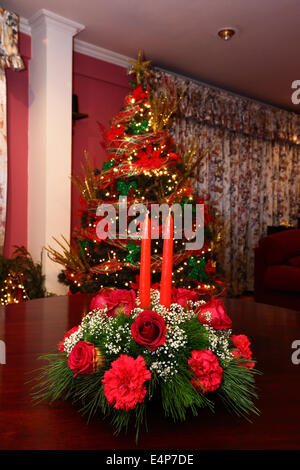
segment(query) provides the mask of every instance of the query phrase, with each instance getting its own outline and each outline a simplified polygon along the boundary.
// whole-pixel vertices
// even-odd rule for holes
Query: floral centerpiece
[[[230,408],[239,415],[247,417],[249,413],[259,413],[252,400],[256,397],[254,376],[256,372],[248,338],[244,334],[232,335],[232,323],[221,300],[213,298],[208,302],[200,299],[198,292],[187,289],[172,287],[173,238],[174,226],[171,211],[167,217],[165,227],[161,281],[159,290],[151,288],[151,269],[150,264],[151,238],[149,213],[146,212],[142,232],[140,275],[138,297],[134,290],[112,289],[104,288],[92,300],[89,313],[83,318],[81,323],[67,332],[58,346],[58,352],[42,356],[49,362],[42,370],[35,398],[52,400],[67,399],[82,403],[82,410],[91,417],[99,410],[106,416],[110,415],[117,434],[123,428],[128,428],[131,416],[135,422],[137,438],[142,424],[146,422],[147,411],[156,396],[161,404],[165,415],[177,420],[184,420],[189,409],[195,416],[202,407],[214,408],[214,401],[219,398]]]
[[[150,306],[146,309],[141,306],[140,298],[134,290],[122,290],[104,289],[91,301],[91,310],[82,320],[80,324],[67,332],[58,346],[58,351],[42,357],[49,362],[42,370],[39,380],[39,389],[36,393],[36,398],[53,400],[68,399],[82,404],[82,411],[91,417],[99,411],[105,416],[110,416],[117,432],[128,427],[131,418],[135,424],[137,436],[142,425],[146,423],[147,411],[156,396],[165,414],[176,420],[184,420],[189,409],[195,416],[199,409],[205,407],[213,409],[215,400],[221,400],[238,415],[246,417],[251,413],[259,413],[253,402],[255,396],[255,365],[248,338],[242,334],[232,334],[232,323],[221,300],[212,298],[209,302],[199,300],[198,293],[182,288],[173,288],[170,307],[160,305],[160,291],[151,288]]]

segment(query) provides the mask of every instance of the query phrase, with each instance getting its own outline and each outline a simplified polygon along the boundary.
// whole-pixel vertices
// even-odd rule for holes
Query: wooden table
[[[300,312],[239,300],[228,299],[224,302],[233,321],[234,334],[244,333],[250,337],[259,368],[265,374],[257,378],[260,398],[256,404],[261,410],[260,417],[253,417],[253,424],[229,414],[221,405],[214,414],[205,409],[196,417],[189,417],[186,422],[177,424],[163,417],[158,410],[152,410],[149,422],[149,432],[141,435],[138,447],[136,447],[133,432],[115,437],[110,423],[97,418],[88,425],[83,417],[68,402],[46,403],[33,407],[30,398],[30,372],[41,365],[37,355],[53,350],[65,331],[79,322],[83,311],[87,312],[90,296],[76,295],[40,299],[17,305],[12,305],[0,308],[0,340],[5,341],[7,350],[5,365],[0,365],[0,449],[199,449],[300,449],[300,365],[293,365],[291,360],[292,350],[291,345],[294,340],[300,340]]]

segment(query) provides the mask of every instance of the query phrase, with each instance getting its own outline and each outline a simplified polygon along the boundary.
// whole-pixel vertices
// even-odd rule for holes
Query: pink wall
[[[78,53],[74,53],[73,78],[73,93],[78,95],[78,104],[79,112],[88,114],[88,118],[82,120],[76,121],[73,127],[72,174],[76,175],[80,174],[80,163],[84,161],[84,150],[87,150],[91,161],[94,165],[101,169],[103,162],[107,159],[104,151],[100,144],[101,138],[97,121],[102,123],[108,129],[110,119],[121,109],[125,95],[129,92],[128,77],[127,72],[124,68],[95,59]],[[77,189],[72,184],[72,216],[71,223],[72,229],[79,224],[79,217],[76,213],[80,207],[79,202],[79,197]]]
[[[80,174],[80,164],[83,160],[84,149],[88,151],[91,162],[101,168],[106,158],[105,153],[100,144],[100,136],[97,121],[101,122],[108,129],[110,119],[118,112],[129,89],[127,72],[124,68],[95,59],[78,53],[74,53],[73,92],[78,95],[79,111],[88,114],[89,118],[75,122],[73,130],[72,174]],[[5,256],[10,256],[14,250],[14,245],[27,245],[28,163],[28,108],[29,104],[28,91],[29,73],[28,66],[31,55],[31,40],[29,36],[20,33],[20,51],[25,63],[26,69],[20,72],[7,71],[8,143],[8,195],[5,245],[4,250]],[[80,207],[78,193],[75,187],[72,187],[72,208],[71,229],[80,222],[76,213]]]
[[[8,185],[7,208],[6,231],[4,251],[5,256],[10,256],[14,250],[14,245],[27,245],[27,205],[28,159],[28,83],[29,77],[28,66],[28,62],[31,56],[31,37],[20,33],[20,51],[25,64],[25,70],[18,72],[7,70],[7,110],[8,160]]]

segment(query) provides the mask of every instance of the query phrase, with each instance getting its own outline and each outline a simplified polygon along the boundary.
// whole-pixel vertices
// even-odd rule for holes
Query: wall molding
[[[122,67],[127,69],[129,65],[128,60],[132,60],[132,58],[87,42],[74,38],[74,51],[94,58],[100,60]],[[20,17],[20,32],[27,35],[31,36],[31,30],[30,21],[24,17]]]
[[[36,32],[39,27],[43,28],[45,23],[49,27],[54,28],[58,28],[59,31],[65,30],[66,33],[70,33],[73,36],[85,29],[85,26],[81,24],[45,9],[39,9],[34,15],[29,18],[28,22],[32,32],[32,26]]]
[[[20,17],[20,19],[19,28],[21,33],[26,34],[30,36],[31,36],[31,27],[30,27],[28,19],[24,18],[25,17]]]
[[[97,59],[120,66],[127,69],[129,65],[128,61],[133,59],[129,57],[115,52],[86,42],[75,38],[74,41],[74,51]]]

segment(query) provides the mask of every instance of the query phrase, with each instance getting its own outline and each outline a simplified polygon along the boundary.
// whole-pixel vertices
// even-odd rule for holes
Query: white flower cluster
[[[107,317],[106,308],[104,309],[96,309],[90,312],[83,319],[81,325],[83,329],[84,333],[92,335],[96,338],[100,337],[107,328],[111,321],[111,317]]]
[[[151,301],[152,305],[156,306],[159,305],[160,297],[160,291],[155,289],[151,289]]]
[[[199,300],[195,302],[191,302],[193,308],[196,309],[196,308],[204,305],[205,303],[206,305],[206,301],[202,300]]]
[[[155,361],[151,364],[150,369],[151,372],[156,372],[161,379],[165,381],[169,379],[177,373],[177,370],[173,362],[169,361],[165,361],[164,360],[160,361]]]
[[[69,337],[65,339],[64,344],[64,350],[67,354],[69,356],[73,348],[77,342],[82,340],[83,338],[83,331],[81,325],[76,332],[72,333]]]
[[[159,376],[164,380],[168,379],[178,372],[177,366],[176,353],[187,344],[187,336],[185,332],[181,329],[179,325],[169,324],[167,330],[165,343],[159,347],[154,351],[150,353],[153,356],[157,357],[157,360],[152,363],[150,370],[156,370]]]
[[[209,336],[209,349],[220,358],[223,362],[230,362],[233,358],[232,354],[229,348],[229,341],[232,331],[231,329],[221,330],[216,330],[208,325],[202,325],[207,329]]]
[[[194,316],[194,312],[192,308],[192,303],[189,303],[189,310],[185,309],[180,305],[176,303],[171,304],[170,309],[169,309],[159,304],[160,294],[158,290],[151,290],[151,309],[163,317],[167,328],[166,339],[165,343],[149,354],[152,356],[158,358],[150,365],[150,370],[154,371],[155,370],[162,380],[167,380],[178,372],[177,366],[176,355],[187,343],[187,336],[183,329],[178,325],[190,319]]]
[[[71,334],[64,342],[64,350],[67,354],[69,356],[73,348],[77,342],[83,340],[84,336],[87,334],[91,335],[96,338],[101,336],[102,333],[108,329],[110,329],[110,324],[111,318],[107,318],[106,313],[106,309],[95,309],[87,314],[83,319],[77,331]]]
[[[105,344],[105,354],[117,354],[129,352],[128,351],[131,339],[131,332],[129,324],[124,325],[120,325],[117,330],[109,329],[106,330],[107,340]]]
[[[204,311],[204,316],[209,323],[211,323],[212,317],[212,315],[210,311],[206,311],[205,313]]]
[[[131,314],[131,316],[134,320],[138,315],[144,311],[144,309],[137,307],[136,308],[132,310],[130,316]]]
[[[166,340],[165,344],[168,348],[168,352],[169,356],[173,355],[173,351],[177,352],[179,350],[184,347],[187,343],[187,336],[183,329],[178,325],[174,324],[169,324],[169,325],[166,336]]]
[[[169,310],[160,304],[160,292],[157,290],[151,290],[151,299],[152,309],[162,316],[167,324],[179,324],[191,319],[195,316],[194,312],[197,307],[206,303],[205,301],[201,300],[196,302],[188,301],[187,303],[188,309],[184,308],[178,303],[172,303]]]

